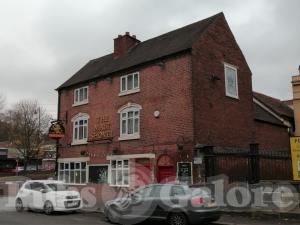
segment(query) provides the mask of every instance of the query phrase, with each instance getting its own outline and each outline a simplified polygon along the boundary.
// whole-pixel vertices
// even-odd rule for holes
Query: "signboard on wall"
[[[96,166],[91,165],[90,167],[89,165],[89,183],[103,184],[107,184],[108,182],[108,165],[94,165]]]
[[[96,123],[95,123],[93,131],[90,138],[89,137],[89,141],[97,141],[106,140],[110,140],[113,138],[112,129],[110,121],[109,116],[100,116],[98,117],[97,118]]]
[[[177,174],[178,180],[180,183],[184,183],[191,184],[192,182],[192,163],[190,162],[178,162],[177,170]]]
[[[293,175],[293,179],[296,180],[300,180],[300,137],[292,137],[290,138],[291,152],[292,161]]]

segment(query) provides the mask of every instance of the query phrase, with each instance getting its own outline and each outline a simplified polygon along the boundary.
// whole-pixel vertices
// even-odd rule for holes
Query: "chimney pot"
[[[130,32],[125,32],[125,35],[118,35],[118,38],[115,38],[114,41],[114,58],[118,58],[121,57],[126,54],[129,50],[131,48],[135,45],[139,43],[140,42],[136,37],[135,35],[130,36]]]

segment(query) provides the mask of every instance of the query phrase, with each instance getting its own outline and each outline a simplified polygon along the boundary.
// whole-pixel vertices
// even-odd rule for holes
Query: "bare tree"
[[[2,94],[0,94],[0,113],[4,108],[6,100],[5,96]]]
[[[41,107],[37,101],[24,100],[14,105],[12,109],[8,111],[8,119],[10,126],[10,139],[15,145],[24,161],[24,171],[27,172],[27,166],[29,161],[33,159],[37,159],[39,154],[40,148],[43,142],[43,134],[45,134],[49,125],[50,120],[50,116],[47,114],[45,109]]]

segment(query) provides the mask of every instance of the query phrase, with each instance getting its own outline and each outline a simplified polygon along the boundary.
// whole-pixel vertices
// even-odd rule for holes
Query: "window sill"
[[[138,89],[134,89],[129,91],[124,91],[119,93],[119,96],[123,96],[132,94],[140,92],[140,91],[139,87]]]
[[[86,183],[81,184],[75,183],[65,183],[66,185],[73,186],[85,186],[88,184]]]
[[[140,139],[140,135],[133,135],[131,136],[122,136],[118,138],[119,141],[132,140]]]
[[[239,100],[239,97],[238,96],[230,95],[231,94],[226,94],[226,97],[232,98],[238,100]]]
[[[130,185],[108,185],[111,187],[130,187]]]
[[[73,104],[72,107],[74,107],[84,105],[90,103],[87,101],[81,101],[83,102],[78,102]]]
[[[78,141],[76,142],[72,142],[71,144],[72,146],[77,145],[85,145],[89,143],[86,141]]]

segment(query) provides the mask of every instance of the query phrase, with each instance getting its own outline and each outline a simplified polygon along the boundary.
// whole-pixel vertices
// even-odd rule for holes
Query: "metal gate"
[[[257,144],[250,144],[250,150],[234,149],[215,150],[211,145],[201,150],[204,152],[205,172],[205,176],[207,177],[224,174],[228,177],[230,182],[241,181],[251,183],[257,183],[261,180],[292,180],[292,169],[291,156],[289,151],[281,151],[259,150]]]

